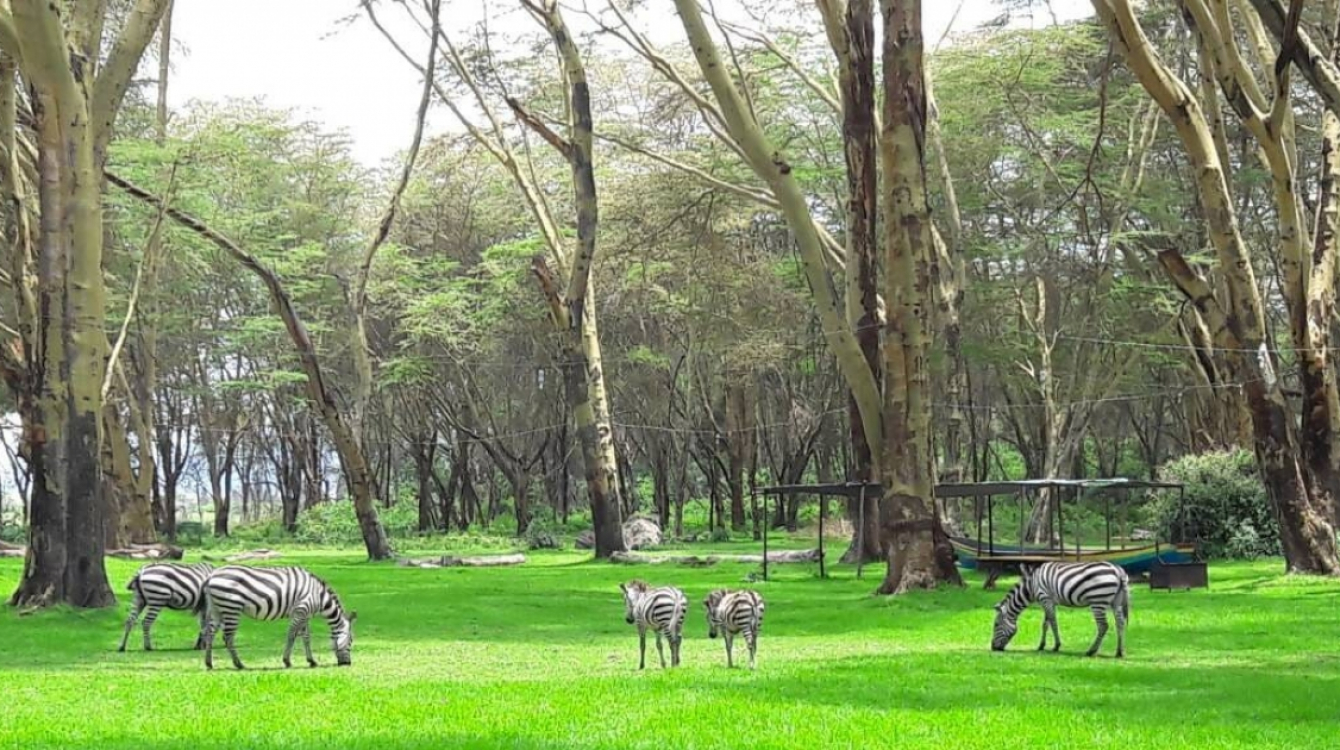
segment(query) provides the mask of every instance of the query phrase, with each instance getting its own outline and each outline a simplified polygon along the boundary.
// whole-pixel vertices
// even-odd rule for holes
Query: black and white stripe
[[[337,661],[342,666],[350,665],[355,613],[346,611],[336,595],[324,581],[301,567],[258,568],[229,566],[217,570],[205,581],[205,595],[210,623],[205,635],[206,667],[211,668],[214,633],[222,626],[225,644],[237,669],[243,668],[235,647],[235,634],[242,614],[260,620],[275,620],[287,617],[290,621],[283,658],[285,667],[291,666],[290,659],[295,639],[301,634],[309,666],[318,665],[312,653],[310,638],[310,620],[314,617],[322,617],[328,624]]]
[[[683,625],[688,605],[687,597],[680,589],[673,587],[650,588],[646,582],[636,580],[620,585],[625,601],[625,618],[627,623],[637,625],[640,644],[639,670],[645,668],[646,634],[648,630],[654,631],[662,668],[666,667],[662,642],[662,635],[669,641],[671,650],[671,666],[678,666],[680,662],[680,649]]]
[[[757,640],[765,607],[762,597],[754,591],[747,590],[732,592],[722,588],[711,592],[704,601],[709,628],[709,638],[716,638],[719,632],[724,636],[728,667],[733,667],[733,639],[736,634],[742,634],[749,649],[749,666],[751,670],[755,668]]]
[[[1117,658],[1124,657],[1124,635],[1130,611],[1129,577],[1118,565],[1106,562],[1082,563],[1048,562],[1037,567],[1027,566],[1022,567],[1022,579],[997,606],[992,643],[993,650],[1002,651],[1018,630],[1018,616],[1035,600],[1044,610],[1043,635],[1038,651],[1046,648],[1048,625],[1054,636],[1054,651],[1059,650],[1061,645],[1056,616],[1056,606],[1090,607],[1097,626],[1097,636],[1086,655],[1093,656],[1099,649],[1108,629],[1107,610],[1113,610],[1117,628]]]
[[[143,647],[146,651],[152,650],[151,629],[162,609],[192,612],[199,617],[200,629],[194,648],[203,648],[205,630],[207,626],[203,594],[204,582],[213,570],[213,566],[207,563],[199,563],[190,565],[170,563],[152,563],[141,568],[129,581],[127,589],[133,593],[132,604],[118,651],[125,652],[130,634],[136,622],[142,615]]]

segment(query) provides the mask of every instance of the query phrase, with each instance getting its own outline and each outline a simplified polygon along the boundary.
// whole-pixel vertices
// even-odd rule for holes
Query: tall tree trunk
[[[928,385],[928,343],[932,233],[925,181],[925,98],[921,0],[881,0],[884,19],[883,51],[884,79],[883,131],[880,141],[884,182],[886,293],[890,308],[884,349],[885,459],[882,463],[885,493],[881,513],[889,569],[879,591],[890,594],[935,586],[942,582],[962,583],[948,541],[942,529],[934,493],[934,457],[930,412],[932,407]]]
[[[566,285],[561,287],[542,256],[537,256],[532,267],[550,307],[551,318],[563,339],[565,394],[572,413],[583,458],[594,527],[596,558],[605,558],[624,549],[615,449],[595,307],[595,294],[591,271],[597,248],[598,200],[593,158],[593,119],[589,86],[582,56],[563,18],[557,0],[524,0],[528,9],[540,19],[554,41],[568,87],[569,137],[564,139],[510,98],[506,101],[523,123],[538,133],[570,163],[576,211],[577,245],[575,254],[565,253],[560,240],[551,241],[562,272],[567,271]]]
[[[879,349],[882,315],[879,308],[877,228],[878,216],[874,57],[874,24],[872,0],[852,0],[846,4],[845,13],[839,14],[841,3],[823,0],[821,6],[830,42],[837,57],[842,97],[843,133],[848,191],[847,224],[847,270],[846,311],[866,364],[875,379],[882,378]],[[872,492],[862,501],[860,497],[847,500],[847,514],[853,529],[850,545],[842,557],[842,562],[873,561],[881,556],[878,492]],[[849,389],[848,406],[854,480],[871,483],[876,477],[875,457],[868,442],[859,403]]]

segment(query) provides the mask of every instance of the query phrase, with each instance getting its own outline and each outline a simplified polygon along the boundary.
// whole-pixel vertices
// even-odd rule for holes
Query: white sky
[[[170,104],[177,108],[192,99],[260,98],[270,107],[291,108],[331,129],[344,129],[352,138],[355,157],[372,167],[408,145],[420,91],[417,75],[362,15],[349,24],[340,22],[360,10],[358,0],[175,0],[173,72],[169,87]],[[1001,14],[991,0],[925,0],[925,35],[929,46],[941,37],[961,4],[952,31],[961,33]],[[512,0],[444,1],[443,21],[461,28],[477,21],[483,3],[490,3],[491,15],[500,16],[494,30],[529,29],[532,21],[507,11],[520,4]],[[421,34],[401,20],[404,14],[393,3],[381,2],[379,15],[403,40],[420,60],[425,51]],[[1092,14],[1091,5],[1085,0],[1051,0],[1052,9],[1063,21]],[[1041,2],[1031,18],[1015,17],[1015,25],[1046,24],[1051,18]],[[430,118],[429,133],[444,130],[447,117]],[[656,23],[658,32],[683,34],[681,29]],[[650,0],[653,7],[669,7],[669,0]],[[569,23],[578,27],[579,20],[569,16]]]

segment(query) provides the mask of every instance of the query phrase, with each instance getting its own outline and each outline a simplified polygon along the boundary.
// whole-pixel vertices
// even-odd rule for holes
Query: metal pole
[[[820,498],[819,523],[819,569],[821,578],[826,578],[825,558],[824,549],[824,524],[828,502],[828,496],[821,493]]]
[[[1104,492],[1105,523],[1106,529],[1106,551],[1111,551],[1111,543],[1112,539],[1111,532],[1111,498],[1109,492]]]
[[[856,577],[861,580],[863,571],[864,553],[865,501],[866,494],[867,482],[863,480],[859,491],[858,526],[858,537],[857,560]]]
[[[762,568],[764,581],[768,581],[768,540],[770,529],[770,523],[766,516],[766,501],[764,501],[765,515],[762,526],[763,540],[763,563]]]

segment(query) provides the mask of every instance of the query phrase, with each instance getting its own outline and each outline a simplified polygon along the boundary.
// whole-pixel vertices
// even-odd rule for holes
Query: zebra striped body
[[[162,609],[192,612],[200,618],[200,630],[194,648],[199,649],[204,646],[204,635],[207,625],[203,594],[204,582],[214,568],[206,562],[190,565],[168,563],[152,563],[141,568],[129,581],[126,589],[133,592],[133,601],[118,651],[125,652],[130,633],[142,614],[143,646],[146,651],[152,650],[151,629]]]
[[[1091,656],[1097,653],[1108,630],[1107,610],[1113,610],[1117,627],[1117,658],[1124,657],[1124,634],[1130,611],[1129,579],[1125,571],[1117,565],[1105,562],[1089,563],[1049,562],[1035,568],[1028,566],[1022,567],[1022,579],[996,607],[997,612],[991,649],[1002,651],[1018,630],[1018,616],[1035,600],[1044,610],[1042,642],[1037,650],[1045,650],[1049,625],[1054,636],[1054,651],[1059,650],[1061,645],[1056,617],[1056,606],[1090,607],[1097,626],[1097,636],[1086,655]]]
[[[650,588],[644,581],[636,580],[619,586],[624,594],[626,623],[637,625],[640,644],[640,654],[639,669],[645,669],[646,634],[649,629],[655,633],[658,652],[662,668],[666,667],[662,642],[663,635],[669,641],[671,650],[671,666],[679,666],[683,624],[688,605],[687,598],[679,588],[669,587]]]
[[[752,671],[755,667],[757,640],[765,607],[762,597],[753,591],[731,592],[720,588],[710,593],[704,602],[708,621],[710,638],[716,638],[719,632],[724,636],[728,667],[733,667],[733,639],[736,634],[742,634],[749,649],[749,666]]]
[[[352,625],[357,613],[346,613],[338,598],[326,583],[303,568],[293,567],[261,568],[230,566],[215,570],[205,582],[205,596],[210,622],[205,635],[206,667],[212,669],[212,652],[215,632],[222,625],[225,644],[237,669],[243,668],[235,647],[235,634],[242,614],[260,620],[290,619],[283,659],[285,667],[291,666],[290,659],[295,639],[301,635],[309,666],[318,665],[312,653],[310,638],[310,620],[314,617],[322,617],[329,626],[338,664],[345,667],[350,664],[353,639]]]

